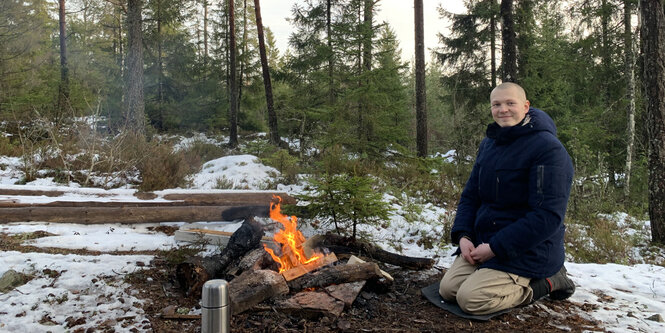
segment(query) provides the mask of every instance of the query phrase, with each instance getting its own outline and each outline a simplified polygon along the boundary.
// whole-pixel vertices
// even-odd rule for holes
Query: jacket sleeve
[[[480,167],[478,163],[478,157],[481,155],[485,141],[480,144],[480,148],[470,176],[461,195],[458,205],[455,220],[451,232],[451,241],[455,244],[459,244],[459,240],[465,236],[469,237],[475,244],[474,235],[474,227],[477,211],[480,206],[480,200],[478,190],[478,186]]]
[[[571,160],[565,149],[557,140],[555,143],[551,142],[541,152],[529,170],[529,194],[528,203],[530,210],[521,218],[497,232],[489,243],[492,250],[499,260],[508,260],[517,257],[536,246],[540,243],[550,238],[562,228],[573,177],[573,169]]]

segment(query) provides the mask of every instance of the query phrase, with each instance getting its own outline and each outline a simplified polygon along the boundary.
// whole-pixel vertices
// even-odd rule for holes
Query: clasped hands
[[[495,255],[487,243],[480,244],[477,248],[468,238],[462,237],[459,242],[462,257],[468,262],[473,265],[479,264],[487,261],[494,257]]]

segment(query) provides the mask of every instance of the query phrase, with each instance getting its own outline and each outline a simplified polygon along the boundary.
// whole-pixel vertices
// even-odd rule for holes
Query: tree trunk
[[[260,54],[263,76],[268,115],[268,120],[270,132],[270,142],[275,145],[278,145],[280,141],[280,137],[278,131],[278,126],[277,117],[274,108],[271,80],[266,50],[260,7],[260,0],[254,0],[255,8],[256,20]]]
[[[164,116],[163,115],[163,103],[164,101],[163,90],[164,72],[163,67],[162,44],[162,38],[161,25],[162,21],[161,12],[161,0],[157,0],[157,22],[158,56],[158,97],[157,106],[158,110],[156,128],[160,130],[164,130],[163,123]]]
[[[57,110],[55,116],[55,122],[58,123],[64,115],[69,104],[69,76],[66,49],[66,30],[65,7],[65,0],[59,0],[59,31],[60,53],[60,67],[61,77],[59,89]]]
[[[631,23],[632,9],[632,4],[633,0],[624,0],[624,43],[626,87],[627,113],[628,116],[626,156],[626,162],[624,172],[625,176],[624,187],[624,193],[625,199],[628,199],[630,194],[630,187],[632,164],[632,158],[634,150],[635,132],[635,69],[634,71],[635,63],[633,49],[632,27]]]
[[[491,86],[492,88],[496,87],[497,78],[496,59],[496,16],[493,12],[490,18],[490,51],[491,65],[490,63],[491,71]],[[489,1],[495,1],[491,0]]]
[[[373,0],[365,0],[363,8],[363,22],[361,26],[362,31],[361,35],[362,39],[360,43],[362,63],[359,72],[359,77],[362,78],[364,73],[368,73],[371,71],[372,63],[372,50],[373,28]],[[360,97],[359,106],[359,118],[358,127],[361,151],[365,151],[372,135],[370,126],[369,125],[370,120],[366,116],[366,112],[368,112],[368,101],[366,95]],[[363,86],[367,87],[370,83],[367,75],[365,80],[359,79],[359,86]]]
[[[427,119],[426,96],[425,73],[424,33],[423,10],[423,0],[414,0],[415,39],[415,83],[416,105],[417,139],[417,153],[419,157],[427,157],[427,151],[428,141],[427,134]]]
[[[204,0],[203,3],[204,16],[203,19],[203,37],[204,51],[204,55],[203,59],[204,67],[207,68],[207,63],[209,54],[208,47],[208,13],[208,7],[209,5],[207,0]]]
[[[229,74],[230,95],[229,128],[229,146],[235,149],[238,145],[237,120],[238,87],[236,81],[236,49],[235,26],[234,0],[228,0],[229,13],[228,17],[229,23]]]
[[[517,61],[516,38],[514,26],[513,4],[513,0],[501,0],[500,12],[502,19],[502,40],[503,44],[502,51],[502,63],[503,69],[502,82],[517,82]]]
[[[124,125],[126,129],[138,135],[143,136],[145,129],[145,122],[144,113],[145,109],[144,100],[144,80],[143,65],[142,14],[143,0],[128,0],[127,8],[128,52],[126,61],[127,69],[125,74],[124,99],[125,97],[124,110]]]
[[[665,25],[664,0],[641,0],[642,27],[641,25],[642,49],[644,60],[644,89],[646,100],[646,109],[648,120],[649,154],[648,160],[649,177],[648,181],[649,193],[649,214],[653,241],[665,245],[665,112]]]
[[[247,1],[245,0],[243,2],[243,28],[241,44],[242,46],[242,56],[239,60],[240,64],[239,77],[237,81],[238,89],[238,93],[237,102],[238,100],[237,109],[237,113],[240,113],[241,103],[242,98],[243,94],[243,90],[245,79],[245,67],[249,60],[247,48],[248,47],[247,38]]]
[[[331,11],[332,9],[331,0],[327,0],[326,17],[327,38],[328,52],[329,52],[328,59],[328,68],[329,90],[329,103],[331,106],[334,102],[334,87],[333,68],[334,52],[333,54],[332,41]]]

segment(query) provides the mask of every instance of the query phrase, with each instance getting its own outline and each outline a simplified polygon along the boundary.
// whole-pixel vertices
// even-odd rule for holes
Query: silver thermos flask
[[[205,283],[202,289],[202,320],[201,333],[230,333],[230,316],[231,316],[229,300],[229,283],[225,280],[218,279],[216,280],[210,280]]]

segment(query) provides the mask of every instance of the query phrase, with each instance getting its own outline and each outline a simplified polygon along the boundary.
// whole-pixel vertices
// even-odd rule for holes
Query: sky
[[[413,59],[414,49],[414,16],[413,1],[407,0],[380,0],[377,22],[386,21],[395,31],[399,40],[402,51],[402,59],[406,61]],[[283,54],[288,45],[288,39],[293,30],[293,26],[286,20],[291,17],[291,10],[296,0],[265,0],[260,3],[264,26],[269,27],[275,35],[280,53]],[[463,0],[423,0],[424,30],[424,41],[427,59],[430,59],[428,49],[435,48],[438,43],[437,33],[443,33],[447,28],[449,24],[443,21],[439,16],[437,9],[443,3],[444,8],[455,13],[461,13],[465,11]]]
[[[134,327],[136,332],[152,332],[148,319],[141,308],[133,304],[150,302],[129,289],[123,278],[126,274],[149,267],[152,255],[118,255],[112,251],[166,250],[186,244],[149,227],[159,224],[108,224],[90,225],[66,223],[20,222],[0,225],[0,233],[19,235],[40,230],[54,235],[25,241],[24,245],[70,249],[84,249],[103,252],[101,256],[0,251],[0,276],[11,270],[34,276],[28,283],[0,295],[0,332],[65,332],[108,325],[123,333]],[[665,317],[665,292],[660,286],[665,285],[665,267],[646,264],[626,265],[567,262],[566,267],[578,290],[568,301],[588,310],[578,310],[581,317],[601,321],[600,326],[611,332],[665,332],[665,324],[646,319],[658,314]],[[435,258],[437,269],[425,270],[422,274],[440,274],[439,269],[450,267],[455,249],[450,245],[440,248],[427,249],[419,245],[421,235],[436,235],[445,232],[441,219],[451,213],[444,208],[427,203],[414,221],[408,221],[402,216],[414,211],[400,204],[410,198],[397,198],[384,194],[384,200],[391,203],[395,210],[387,227],[359,226],[360,230],[373,235],[378,245],[387,250],[411,256]],[[231,191],[210,189],[215,179],[225,179],[247,190],[258,190],[268,183],[275,182],[276,170],[263,164],[253,155],[237,155],[224,157],[207,162],[199,173],[193,176],[191,188],[157,191],[159,201],[165,193],[187,191],[198,192]],[[0,188],[20,188],[45,191],[57,189],[66,193],[59,197],[36,197],[0,195],[0,202],[12,200],[24,203],[41,203],[53,201],[138,201],[134,195],[135,189],[127,188],[106,191],[54,183],[52,178],[43,178],[24,185],[14,185],[22,177],[18,158],[0,156]],[[184,228],[205,228],[214,230],[233,231],[239,226],[239,222],[221,221],[190,223],[178,222],[160,223]],[[292,195],[302,193],[304,187],[292,185],[278,185],[277,190]],[[302,231],[306,238],[326,230],[316,230],[302,224]],[[554,316],[561,316],[541,301],[528,306],[537,306]],[[620,223],[628,217],[624,213],[612,217]],[[192,142],[184,138],[178,147],[184,148]],[[188,314],[200,314],[200,309],[190,308]],[[226,142],[228,138],[220,138],[218,142]],[[215,251],[216,247],[208,247],[209,252]],[[83,321],[73,322],[69,317]],[[643,227],[649,229],[648,220]]]

